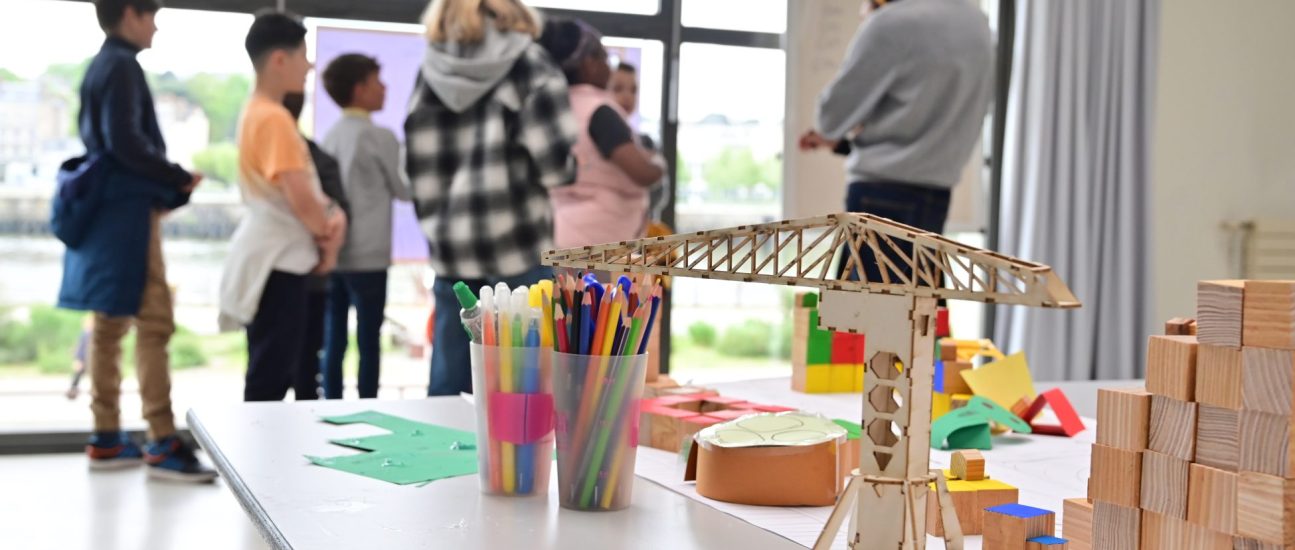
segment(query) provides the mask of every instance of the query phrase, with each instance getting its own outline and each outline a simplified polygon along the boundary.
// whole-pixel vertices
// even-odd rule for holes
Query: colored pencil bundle
[[[543,306],[545,292],[552,287],[552,281],[543,281],[534,286],[511,289],[505,284],[482,288],[478,297],[460,283],[455,289],[462,307],[461,318],[473,342],[474,391],[478,400],[479,432],[484,433],[487,442],[481,449],[483,486],[491,493],[520,495],[546,492],[552,453],[553,405],[551,379],[551,333],[543,314],[549,309]]]
[[[556,283],[546,279],[533,286],[511,289],[505,284],[482,288],[477,296],[461,282],[454,287],[462,307],[461,320],[474,345],[474,392],[478,394],[478,429],[488,439],[480,459],[483,485],[494,494],[527,494],[546,491],[555,420],[558,424],[560,500],[564,506],[580,509],[618,509],[627,507],[633,475],[638,409],[646,367],[646,349],[661,308],[662,289],[655,277],[620,276],[615,284],[603,285],[592,274],[581,277],[559,275]]]
[[[570,508],[611,510],[627,506],[632,481],[638,409],[646,367],[646,348],[661,305],[661,288],[655,280],[645,277],[635,280],[622,275],[614,285],[605,286],[589,275],[582,278],[559,276],[553,300],[553,325],[555,350],[554,381],[558,426],[560,503]]]

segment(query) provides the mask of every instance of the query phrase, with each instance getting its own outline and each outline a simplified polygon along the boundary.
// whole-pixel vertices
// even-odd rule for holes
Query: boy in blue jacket
[[[174,327],[171,297],[166,278],[159,232],[159,219],[168,211],[184,205],[203,177],[169,162],[144,72],[134,57],[150,46],[157,29],[153,19],[160,6],[156,0],[95,0],[96,14],[107,39],[87,69],[80,91],[79,132],[89,157],[98,159],[109,167],[93,185],[100,185],[84,237],[66,252],[59,306],[94,312],[94,326],[90,339],[88,361],[92,389],[95,430],[87,449],[91,469],[117,468],[148,462],[150,477],[201,482],[214,480],[215,472],[201,464],[187,444],[176,436],[170,397],[169,358],[167,349]],[[137,331],[135,356],[144,417],[148,424],[149,442],[143,450],[121,431],[119,402],[121,340],[133,325]]]

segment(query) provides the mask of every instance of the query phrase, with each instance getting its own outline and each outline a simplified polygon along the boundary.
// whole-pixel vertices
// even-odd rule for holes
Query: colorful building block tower
[[[819,328],[818,293],[803,292],[796,295],[793,309],[792,360],[792,390],[809,393],[863,392],[865,364],[865,335],[830,331]]]

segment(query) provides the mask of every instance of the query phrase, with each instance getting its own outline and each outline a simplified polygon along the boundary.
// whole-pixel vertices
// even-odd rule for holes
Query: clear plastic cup
[[[478,439],[479,478],[481,490],[488,494],[521,496],[547,493],[554,445],[553,422],[554,401],[551,382],[552,349],[542,347],[495,347],[471,343],[471,359]]]
[[[598,356],[574,355],[554,352],[553,357],[553,376],[558,454],[558,488],[560,505],[567,509],[594,511],[620,510],[629,506],[632,492],[639,426],[639,404],[643,391],[647,354],[631,356]]]

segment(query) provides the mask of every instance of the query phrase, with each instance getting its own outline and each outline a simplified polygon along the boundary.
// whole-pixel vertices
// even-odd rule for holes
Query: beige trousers
[[[120,430],[121,341],[132,325],[136,328],[135,360],[144,417],[148,424],[150,440],[174,434],[175,429],[170,397],[169,358],[168,345],[174,330],[172,299],[166,278],[160,235],[160,213],[154,211],[151,222],[147,275],[140,308],[135,317],[110,317],[97,311],[94,315],[95,320],[88,353],[92,400],[91,407],[97,432]]]

